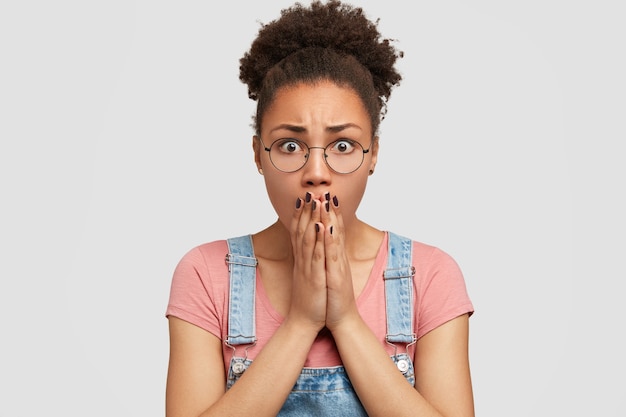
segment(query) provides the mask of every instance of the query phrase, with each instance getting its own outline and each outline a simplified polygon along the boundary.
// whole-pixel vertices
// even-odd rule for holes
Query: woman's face
[[[372,129],[370,119],[360,98],[352,89],[340,87],[328,80],[314,84],[301,84],[281,88],[277,93],[274,101],[263,116],[261,136],[253,139],[256,165],[262,170],[270,200],[282,223],[288,230],[297,198],[303,198],[308,191],[315,199],[323,200],[326,193],[337,196],[346,228],[356,217],[356,211],[364,193],[370,170],[374,170],[377,157],[377,139],[372,140]],[[276,140],[295,139],[311,147],[309,159],[302,168],[294,172],[282,172],[272,164],[269,153],[263,147],[270,147]],[[341,150],[345,149],[346,144],[357,142],[368,152],[364,154],[363,163],[353,172],[346,174],[340,174],[332,170],[325,161],[323,148],[334,141],[346,139],[338,144]],[[290,142],[282,142],[284,152],[298,149],[297,144]],[[357,146],[355,152],[362,154],[362,150]]]

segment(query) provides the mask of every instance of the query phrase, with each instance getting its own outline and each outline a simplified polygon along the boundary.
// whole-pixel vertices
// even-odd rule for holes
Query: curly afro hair
[[[380,121],[384,118],[387,102],[393,88],[399,84],[402,77],[394,67],[396,60],[404,55],[394,48],[390,39],[382,39],[377,27],[378,21],[372,22],[365,15],[362,9],[334,0],[330,0],[324,4],[316,0],[307,8],[298,2],[289,8],[282,10],[280,18],[262,25],[250,49],[240,60],[240,80],[248,85],[248,97],[258,102],[254,125],[256,133],[260,135],[262,116],[280,88],[303,82],[310,83],[326,80],[351,88],[360,96],[370,116],[373,133],[377,132]]]

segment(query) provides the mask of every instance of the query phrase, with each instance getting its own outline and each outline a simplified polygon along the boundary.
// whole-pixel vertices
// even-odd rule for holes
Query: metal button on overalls
[[[404,374],[409,370],[409,364],[407,360],[405,359],[400,359],[396,364],[398,369]]]

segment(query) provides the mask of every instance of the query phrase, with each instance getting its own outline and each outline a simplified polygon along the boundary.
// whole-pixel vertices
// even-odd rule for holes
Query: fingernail
[[[330,229],[330,233],[332,236],[333,232],[333,226],[331,226]]]
[[[337,206],[339,205],[337,196],[333,196],[333,203],[335,207],[339,207]]]
[[[319,232],[320,231],[320,227],[318,223],[315,223],[315,228],[316,232]]]
[[[313,201],[312,206],[312,207],[313,212],[316,208],[316,201]]]
[[[331,202],[327,201],[325,203],[325,208],[328,213],[330,210],[330,203]]]
[[[301,206],[302,200],[299,198],[297,198],[296,203],[296,209],[299,209]]]
[[[308,203],[312,200],[311,199],[312,196],[310,192],[307,192],[305,198],[306,203]]]
[[[330,194],[328,191],[325,195],[325,200],[328,201],[330,200]]]

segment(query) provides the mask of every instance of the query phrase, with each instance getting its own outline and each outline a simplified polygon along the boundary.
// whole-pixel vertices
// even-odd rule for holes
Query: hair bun
[[[294,52],[310,47],[331,48],[339,53],[354,56],[372,75],[374,84],[379,96],[386,100],[390,96],[392,88],[400,82],[401,77],[394,67],[396,59],[404,55],[393,47],[391,39],[383,39],[377,28],[378,21],[374,22],[368,19],[361,8],[342,3],[337,0],[331,0],[324,4],[320,1],[314,1],[308,8],[299,3],[282,10],[279,18],[261,26],[258,33],[249,50],[240,60],[240,80],[247,84],[249,97],[256,100],[264,78],[272,67]]]

